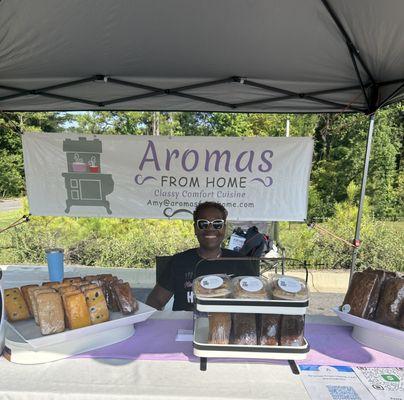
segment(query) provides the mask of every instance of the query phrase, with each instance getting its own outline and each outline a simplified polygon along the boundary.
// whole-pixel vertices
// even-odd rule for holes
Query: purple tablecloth
[[[93,358],[112,358],[142,360],[164,360],[187,361],[195,361],[199,359],[193,355],[192,342],[175,342],[178,329],[192,329],[192,320],[148,320],[136,326],[136,332],[131,338],[116,344],[81,354],[74,357]],[[316,324],[306,324],[305,336],[310,344],[311,349],[305,360],[297,362],[301,364],[328,365],[342,365],[376,367],[404,367],[404,360],[361,345],[351,337],[351,327],[347,326]],[[283,363],[282,361],[247,360],[250,362]],[[229,361],[221,359],[220,361]]]

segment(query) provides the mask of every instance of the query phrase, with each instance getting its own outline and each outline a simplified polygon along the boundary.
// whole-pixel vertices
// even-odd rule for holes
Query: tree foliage
[[[308,217],[322,221],[328,229],[349,240],[353,237],[369,123],[369,118],[363,115],[325,114],[316,115],[225,113],[193,112],[139,112],[9,113],[0,112],[0,197],[20,196],[24,194],[24,176],[21,135],[25,132],[56,132],[67,131],[85,133],[120,135],[249,136],[285,136],[286,120],[290,120],[290,136],[309,136],[314,138],[314,153],[310,187]],[[73,218],[51,219],[34,219],[30,229],[23,227],[8,237],[10,249],[19,253],[11,258],[16,262],[29,259],[33,262],[43,262],[43,251],[45,244],[50,246],[60,239],[68,250],[71,261],[91,265],[97,264],[130,266],[151,265],[155,254],[169,254],[190,246],[193,242],[190,227],[188,223]],[[402,231],[395,232],[384,219],[399,219],[403,217],[404,203],[404,171],[402,163],[404,131],[404,103],[399,103],[377,112],[366,192],[366,203],[362,226],[363,247],[358,259],[361,264],[397,268],[397,254],[403,256]],[[286,230],[284,240],[292,256],[337,267],[349,265],[351,255],[345,246],[295,224],[292,230]]]

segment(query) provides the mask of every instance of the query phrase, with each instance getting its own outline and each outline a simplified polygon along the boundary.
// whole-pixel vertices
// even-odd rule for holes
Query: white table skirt
[[[104,359],[68,359],[40,365],[22,365],[11,363],[0,357],[0,400],[34,400],[63,399],[75,400],[100,399],[195,399],[267,399],[271,398],[300,400],[309,399],[299,376],[293,375],[288,365],[259,364],[249,363],[237,360],[233,363],[208,363],[207,371],[203,372],[199,370],[199,363],[181,361],[143,361]],[[24,275],[19,271],[8,268],[5,272],[5,286],[26,284],[36,279],[46,280],[46,269],[42,267],[29,267],[24,270]],[[179,319],[190,318],[192,313],[166,311],[156,313],[154,318],[175,318]],[[119,277],[119,268],[116,273]]]

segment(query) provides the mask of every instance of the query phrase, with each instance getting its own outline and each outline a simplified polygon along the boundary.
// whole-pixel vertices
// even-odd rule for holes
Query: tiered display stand
[[[207,317],[201,317],[196,319],[194,327],[194,338],[193,342],[194,354],[200,358],[200,370],[205,371],[207,368],[207,358],[237,358],[276,359],[288,360],[293,373],[298,374],[300,373],[295,361],[305,359],[310,347],[305,337],[303,346],[273,346],[251,345],[221,345],[208,343],[209,324]],[[196,310],[200,312],[269,314],[298,315],[305,315],[309,301],[269,300],[228,299],[202,298],[196,296],[195,305]]]

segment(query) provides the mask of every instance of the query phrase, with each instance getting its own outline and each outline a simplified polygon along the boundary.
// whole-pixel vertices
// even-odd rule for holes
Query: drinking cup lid
[[[49,248],[51,249],[46,249],[45,252],[48,253],[56,253],[56,252],[60,253],[64,253],[64,249],[60,248]]]

